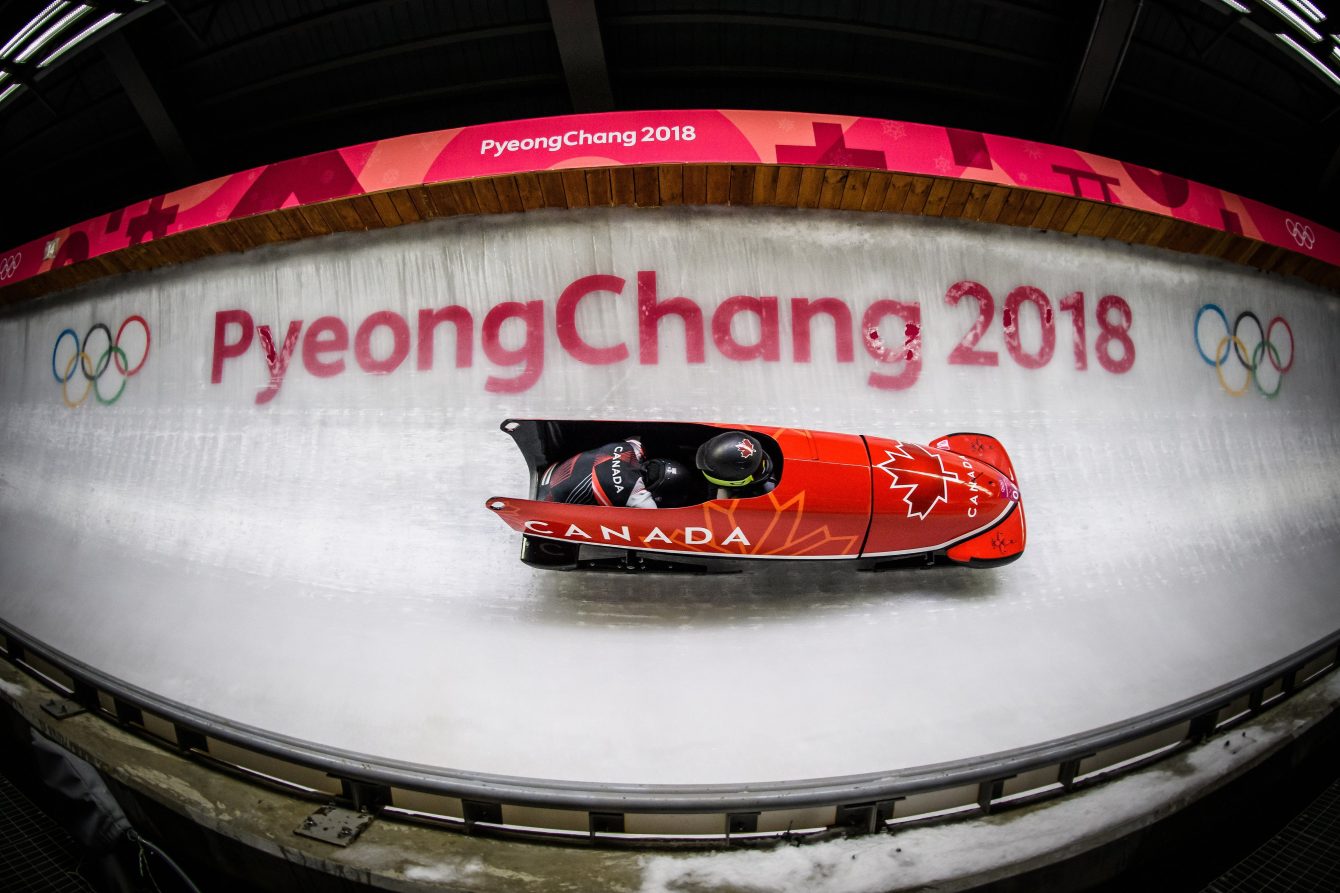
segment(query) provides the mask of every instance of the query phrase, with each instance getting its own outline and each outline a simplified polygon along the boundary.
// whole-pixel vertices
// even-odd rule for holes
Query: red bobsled
[[[501,426],[518,444],[530,471],[530,499],[492,497],[485,505],[523,537],[522,561],[548,569],[686,572],[736,571],[755,560],[844,560],[863,571],[951,564],[994,568],[1019,558],[1026,545],[1024,513],[1014,470],[1004,447],[991,436],[970,433],[950,434],[923,445],[873,436],[714,423],[554,420],[506,420]],[[649,457],[677,458],[692,467],[698,445],[727,430],[742,430],[759,438],[777,466],[775,490],[752,498],[720,499],[705,483],[701,502],[681,508],[643,509],[535,501],[540,474],[550,465],[583,450],[639,435]]]

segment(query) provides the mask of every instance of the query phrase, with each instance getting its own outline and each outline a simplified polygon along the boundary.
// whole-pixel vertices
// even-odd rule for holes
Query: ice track
[[[783,781],[891,770],[1006,750],[1102,726],[1184,699],[1261,667],[1340,628],[1340,362],[1340,306],[1332,295],[1185,256],[1030,231],[860,214],[618,210],[440,222],[253,252],[102,284],[0,325],[0,620],[106,673],[181,703],[261,729],[367,754],[472,772],[610,783],[697,784]],[[519,564],[517,539],[482,506],[487,496],[524,493],[520,456],[496,426],[506,416],[704,419],[779,424],[922,440],[960,429],[990,432],[1007,446],[1018,470],[1031,536],[1023,559],[1001,570],[860,575],[829,565],[767,566],[752,574],[705,579],[545,574]],[[153,332],[150,356],[114,404],[65,407],[57,377],[66,366],[59,334],[135,316]],[[1224,385],[1196,349],[1197,311],[1206,304],[1289,323],[1293,346],[1276,326],[1279,396],[1231,395],[1248,370],[1225,362]],[[906,388],[872,387],[869,375],[904,370],[865,349],[859,323],[878,300],[918,305],[921,368]],[[1013,360],[1000,321],[1010,292],[1022,284],[1040,288],[1055,309],[1055,353],[1037,370]],[[687,296],[704,313],[704,363],[688,363],[687,322],[670,315],[656,329],[657,363],[646,363],[637,304],[651,270],[658,301]],[[393,372],[367,375],[356,361],[356,328],[372,314],[389,310],[408,321],[409,354]],[[730,359],[719,346],[764,344],[771,323],[745,312],[714,339],[711,313],[734,295],[777,296],[778,358]],[[1126,373],[1109,372],[1096,355],[1099,298],[1119,294],[1131,307],[1135,362]],[[852,359],[843,362],[840,318],[814,318],[811,362],[797,362],[790,299],[835,297],[851,309]],[[997,353],[997,366],[951,364],[947,359],[980,313],[977,300],[945,301],[946,289],[969,279],[994,295],[994,317],[975,349]],[[580,300],[571,325],[588,348],[628,348],[623,360],[584,364],[565,345],[559,298],[574,281],[596,274],[624,280]],[[455,304],[471,312],[468,364],[444,325],[429,369],[420,366],[417,312]],[[282,344],[292,321],[302,320],[282,383],[258,404],[273,377],[259,340],[220,361],[242,335],[241,312]],[[303,336],[320,317],[338,317],[348,329],[347,351],[306,354]],[[1076,369],[1065,295],[1085,294],[1087,368]],[[1037,305],[1017,310],[1022,353],[1042,350]],[[365,345],[375,364],[399,350],[386,325]],[[1212,355],[1222,334],[1212,312],[1200,315],[1201,341]],[[884,315],[885,339],[904,321]],[[523,308],[499,323],[504,302]],[[339,358],[342,372],[313,373]]]

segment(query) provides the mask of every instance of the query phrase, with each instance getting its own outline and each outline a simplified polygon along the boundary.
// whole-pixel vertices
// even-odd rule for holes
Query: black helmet
[[[720,487],[742,487],[754,482],[766,479],[772,471],[772,463],[758,438],[740,431],[732,431],[715,436],[700,447],[696,455],[696,465],[709,482]]]
[[[688,467],[682,463],[671,459],[656,458],[643,462],[643,483],[658,505],[665,508],[680,507],[691,504],[692,489],[695,478]]]

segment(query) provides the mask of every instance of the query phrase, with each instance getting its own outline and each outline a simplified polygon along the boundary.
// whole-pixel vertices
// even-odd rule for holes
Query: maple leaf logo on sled
[[[884,450],[888,458],[876,466],[890,475],[891,479],[890,489],[903,491],[903,498],[909,507],[908,517],[924,520],[937,504],[947,502],[947,479],[959,480],[955,473],[946,471],[941,456],[919,445],[896,442],[896,450]]]

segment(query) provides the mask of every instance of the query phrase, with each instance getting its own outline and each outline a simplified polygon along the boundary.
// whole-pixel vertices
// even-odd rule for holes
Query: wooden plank
[[[635,178],[632,170],[625,167],[619,167],[611,169],[611,200],[615,206],[633,207],[636,203]]]
[[[952,184],[942,210],[941,216],[948,218],[955,219],[962,217],[973,186],[977,184],[967,180],[955,180]]]
[[[901,214],[914,187],[916,178],[912,175],[903,173],[890,172],[890,184],[882,210]]]
[[[697,164],[689,164],[684,166],[682,197],[684,204],[702,205],[707,203],[707,171],[705,165]]]
[[[1027,196],[1027,192],[1017,187],[1011,187],[994,222],[1005,225],[1013,225]]]
[[[395,189],[388,192],[387,196],[395,207],[396,212],[403,223],[421,222],[422,218],[412,200],[409,189]]]
[[[338,199],[325,202],[319,205],[321,212],[334,231],[342,232],[361,231],[364,227],[361,219],[346,200]]]
[[[434,206],[438,211],[440,216],[453,216],[461,213],[452,184],[448,183],[440,183],[426,187],[431,200]]]
[[[515,177],[511,176],[501,176],[494,178],[493,183],[496,193],[500,211],[504,213],[516,213],[525,210]]]
[[[1119,223],[1125,211],[1122,207],[1114,205],[1107,205],[1094,226],[1092,234],[1099,238],[1108,238],[1112,231]]]
[[[754,206],[769,206],[775,203],[777,180],[779,171],[775,165],[759,165],[755,170],[753,195],[751,201]]]
[[[1163,247],[1168,234],[1171,230],[1175,222],[1172,218],[1161,216],[1157,216],[1149,233],[1147,244]]]
[[[308,223],[306,217],[301,210],[301,206],[296,206],[283,211],[289,224],[296,233],[298,238],[307,238],[318,234]],[[168,237],[164,242],[169,242],[175,237]]]
[[[712,164],[706,166],[707,183],[706,196],[707,203],[717,205],[729,203],[730,194],[730,165]]]
[[[1121,231],[1131,225],[1132,220],[1139,212],[1120,206],[1114,206],[1113,212],[1106,218],[1100,228],[1099,233],[1102,238],[1115,239]]]
[[[677,164],[658,165],[658,180],[660,200],[662,205],[678,205],[683,204],[683,165]]]
[[[1255,249],[1258,241],[1242,236],[1235,236],[1233,243],[1233,248],[1230,254],[1226,255],[1226,258],[1237,264],[1245,264],[1247,259]]]
[[[654,207],[660,205],[659,184],[659,173],[657,168],[653,166],[638,166],[633,169],[636,205],[642,207]]]
[[[1068,228],[1072,235],[1091,235],[1094,227],[1104,211],[1104,206],[1090,201],[1080,200],[1079,207],[1068,223]]]
[[[779,207],[798,207],[799,198],[802,176],[801,167],[787,165],[778,168],[775,194],[773,204]]]
[[[995,222],[1003,210],[1005,202],[1012,190],[1009,186],[998,184],[992,185],[985,201],[976,219],[985,222]]]
[[[1053,196],[1057,201],[1049,206],[1047,194],[1015,186],[1011,186],[994,221],[998,224],[1045,229],[1051,222],[1057,206],[1065,201],[1064,197]]]
[[[561,172],[553,170],[539,172],[537,176],[544,199],[544,206],[548,208],[564,208],[568,207],[567,199]]]
[[[1187,223],[1187,230],[1185,244],[1189,253],[1200,254],[1205,246],[1211,239],[1212,231],[1193,223]]]
[[[478,206],[478,212],[490,214],[500,212],[502,207],[492,178],[479,178],[469,181]]]
[[[478,214],[480,210],[476,193],[469,182],[454,182],[447,184],[448,188],[455,202],[459,214]]]
[[[524,210],[529,211],[541,209],[546,206],[545,198],[541,187],[539,178],[535,172],[524,172],[516,175],[515,179],[517,192]]]
[[[1241,250],[1241,237],[1235,233],[1216,230],[1213,242],[1213,256],[1226,261],[1233,262]]]
[[[922,212],[924,216],[941,216],[950,192],[956,181],[935,177]]]
[[[226,235],[226,228],[220,223],[203,227],[195,231],[198,236],[206,246],[206,254],[219,255],[229,253],[237,250],[231,241]],[[316,206],[306,206],[303,211],[310,216],[324,221],[318,213],[314,213]],[[327,234],[332,231],[327,226],[323,234]]]
[[[1140,211],[1126,208],[1121,216],[1120,223],[1114,231],[1112,237],[1117,240],[1132,244],[1137,244],[1134,237],[1146,214]]]
[[[823,181],[822,171],[813,167],[802,167],[801,172],[797,206],[803,208],[818,208],[821,196]]]
[[[1062,202],[1051,228],[1055,231],[1074,235],[1087,215],[1089,206],[1081,200],[1073,198],[1068,198]]]
[[[597,168],[586,171],[585,175],[588,199],[591,207],[608,207],[613,205],[612,192],[612,185],[608,168]]]
[[[433,200],[431,191],[427,187],[420,185],[407,188],[406,193],[419,215],[420,219],[425,220],[443,216]]]
[[[1194,230],[1191,224],[1178,220],[1171,227],[1165,242],[1165,246],[1179,252],[1188,253],[1193,251],[1196,239]]]
[[[1284,249],[1265,243],[1261,243],[1257,251],[1253,252],[1249,262],[1259,269],[1268,271],[1275,269],[1279,262],[1284,256]]]
[[[1183,221],[1172,219],[1161,241],[1161,246],[1175,251],[1185,252],[1189,239],[1187,226]]]
[[[1135,237],[1143,224],[1144,218],[1149,215],[1145,212],[1134,209],[1128,209],[1122,217],[1121,223],[1114,233],[1112,238],[1131,244],[1140,244]]]
[[[1046,194],[1035,191],[1029,191],[1026,195],[1016,214],[1016,226],[1032,227],[1037,218],[1046,199]]]
[[[1226,240],[1226,234],[1221,230],[1205,227],[1196,245],[1195,252],[1204,256],[1219,257]]]
[[[748,206],[752,204],[753,188],[755,169],[754,165],[732,165],[730,171],[729,201],[732,206]]]
[[[1296,275],[1309,258],[1292,251],[1288,251],[1282,262],[1275,268],[1275,272],[1288,276]]]
[[[818,200],[818,207],[827,210],[835,210],[840,208],[849,171],[841,169],[826,168],[822,170],[823,177]]]
[[[252,232],[257,240],[258,245],[272,244],[283,240],[270,214],[259,214],[247,219],[248,225],[252,227]],[[365,214],[371,218],[373,227],[379,227],[379,219],[370,204],[361,196],[356,199],[351,199],[351,203],[357,201],[355,208],[361,220]],[[128,256],[133,264],[133,252]]]
[[[589,198],[584,172],[578,169],[568,169],[561,172],[564,194],[566,198],[565,207],[574,208],[582,208],[589,207]]]
[[[229,221],[235,238],[243,251],[251,250],[265,243],[264,236],[259,230],[254,220],[247,218]],[[110,263],[116,255],[103,255],[104,263]],[[351,209],[350,214],[357,220],[357,216]],[[360,220],[358,229],[362,229]]]
[[[215,243],[222,244],[225,252],[233,253],[242,251],[243,247],[239,242],[234,228],[226,221],[207,227],[211,238]],[[325,203],[314,206],[318,211],[324,211]],[[331,232],[338,231],[333,226]]]
[[[986,201],[992,190],[993,184],[983,183],[978,182],[971,185],[967,198],[959,214],[963,219],[978,220]]]
[[[847,173],[846,181],[839,205],[843,210],[861,210],[864,202],[864,197],[872,172],[865,170],[852,170]]]
[[[934,178],[918,176],[912,176],[911,186],[901,210],[902,213],[914,214],[918,215],[922,213],[935,182]]]
[[[865,192],[862,198],[861,210],[871,212],[882,209],[884,201],[891,184],[892,178],[888,172],[882,171],[872,171],[870,175]]]
[[[1095,226],[1106,209],[1105,205],[1090,201],[1080,201],[1080,209],[1071,217],[1066,230],[1076,235],[1091,235]]]
[[[161,238],[156,238],[146,244],[148,259],[152,261],[148,268],[187,261],[193,258],[183,250],[184,239],[167,236]],[[300,234],[295,238],[301,238],[300,229],[290,221],[291,228]]]
[[[397,226],[403,222],[393,203],[385,192],[378,192],[367,196],[383,227]]]

